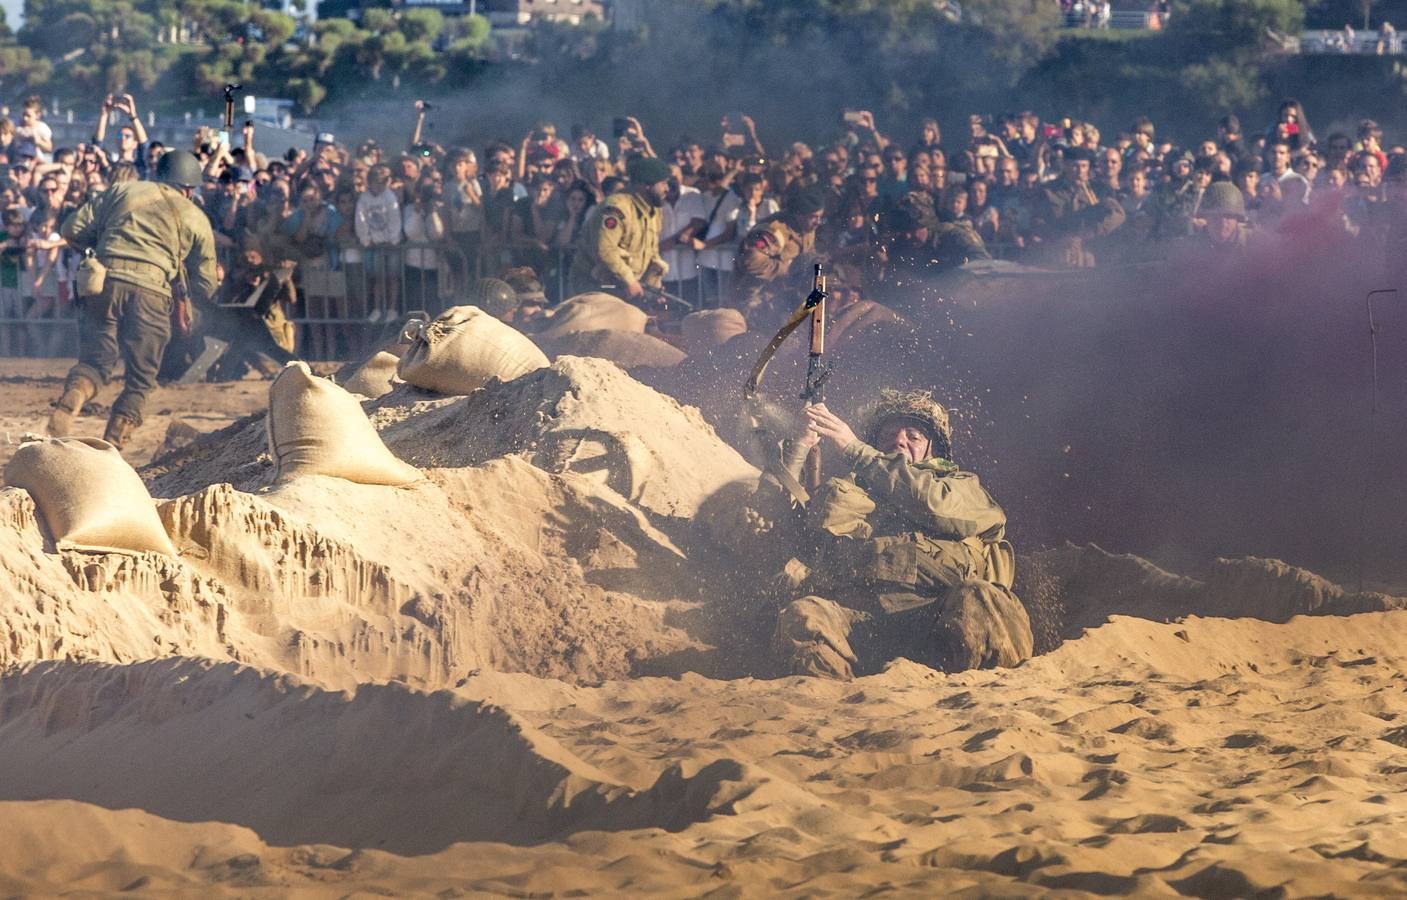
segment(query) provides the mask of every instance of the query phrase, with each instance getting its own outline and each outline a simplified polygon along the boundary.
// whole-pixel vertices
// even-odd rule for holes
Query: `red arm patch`
[[[603,220],[603,226],[607,229],[614,229],[618,227],[620,223],[617,217],[613,215],[607,215]]]

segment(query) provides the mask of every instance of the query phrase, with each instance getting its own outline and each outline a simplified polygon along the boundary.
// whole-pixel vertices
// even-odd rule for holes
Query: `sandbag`
[[[569,333],[552,340],[539,338],[540,344],[554,356],[580,356],[607,359],[626,369],[645,367],[667,368],[679,364],[687,356],[681,350],[650,334],[602,330]]]
[[[267,427],[269,449],[275,463],[274,477],[276,481],[307,474],[332,476],[363,484],[402,485],[420,479],[420,471],[396,458],[386,447],[354,396],[328,379],[314,376],[306,363],[292,362],[283,370],[271,385]]]
[[[5,483],[29,491],[58,549],[103,552],[156,552],[175,557],[177,553],[159,518],[154,502],[141,478],[111,443],[94,438],[45,438],[22,443],[4,469]]]
[[[509,325],[474,306],[457,306],[447,310],[431,322],[408,329],[412,343],[399,363],[398,374],[406,383],[448,395],[468,395],[495,377],[507,381],[549,365],[548,359],[528,338]]]
[[[377,352],[359,364],[350,364],[338,373],[338,381],[348,392],[372,399],[376,399],[390,392],[399,380],[397,374],[399,359],[394,353],[383,350]]]
[[[570,333],[601,330],[638,333],[644,333],[648,317],[644,311],[612,295],[598,292],[589,292],[571,297],[556,308],[546,327],[537,332],[540,338],[555,339]]]
[[[700,354],[714,347],[720,346],[732,338],[747,331],[746,320],[739,310],[728,308],[695,311],[682,319],[680,326],[682,336],[691,356]]]

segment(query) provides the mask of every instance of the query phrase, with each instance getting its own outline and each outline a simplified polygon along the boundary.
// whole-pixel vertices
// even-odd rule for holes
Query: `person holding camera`
[[[100,148],[104,143],[109,122],[114,113],[123,113],[127,118],[127,122],[119,126],[117,152],[109,157],[114,162],[133,163],[142,179],[147,175],[146,148],[148,136],[136,110],[134,97],[130,94],[108,94],[103,101],[102,110],[91,143]]]

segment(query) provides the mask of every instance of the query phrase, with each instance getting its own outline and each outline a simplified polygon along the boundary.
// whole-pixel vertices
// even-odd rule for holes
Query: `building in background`
[[[394,0],[390,2],[375,0],[323,0],[318,5],[319,18],[340,17],[359,19],[362,9],[373,8],[408,9],[413,8],[426,8],[435,9],[448,16],[476,14],[485,16],[495,28],[512,28],[525,26],[537,21],[552,21],[579,26],[588,17],[607,18],[608,0]]]

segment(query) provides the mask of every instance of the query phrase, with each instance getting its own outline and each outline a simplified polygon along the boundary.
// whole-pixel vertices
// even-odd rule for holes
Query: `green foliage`
[[[1190,52],[1212,53],[1223,49],[1260,47],[1264,44],[1268,30],[1287,35],[1299,35],[1304,23],[1304,6],[1299,0],[1189,0],[1172,18],[1167,31],[1168,37]]]

